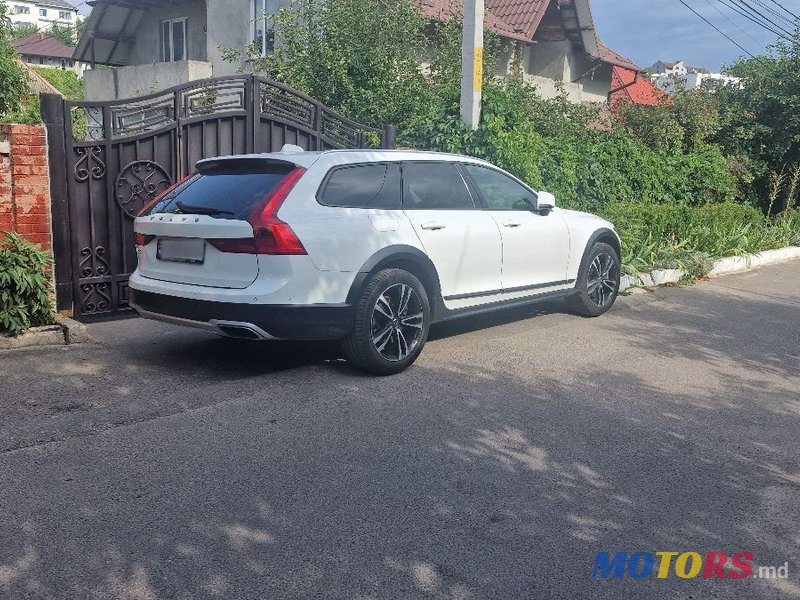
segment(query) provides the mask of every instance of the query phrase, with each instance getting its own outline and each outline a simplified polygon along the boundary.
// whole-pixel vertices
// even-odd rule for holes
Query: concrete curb
[[[57,324],[53,325],[33,328],[20,336],[14,337],[0,335],[0,350],[11,350],[43,346],[68,345],[83,343],[91,340],[85,325],[69,318],[61,318]]]
[[[780,249],[765,251],[757,254],[725,258],[715,262],[708,277],[717,277],[742,272],[769,265],[776,264],[800,258],[800,247],[788,247]],[[662,286],[660,285],[679,283],[687,273],[681,270],[673,269],[671,270],[656,270],[649,273],[642,273],[637,276],[623,276],[621,280],[621,291],[626,291],[635,288],[643,288]]]

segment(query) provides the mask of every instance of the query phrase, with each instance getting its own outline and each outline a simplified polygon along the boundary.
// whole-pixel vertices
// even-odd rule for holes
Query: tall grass
[[[614,203],[603,210],[604,216],[615,223],[623,242],[623,269],[629,274],[661,268],[681,269],[694,276],[702,276],[709,271],[714,260],[721,258],[748,254],[800,244],[800,211],[787,211],[775,217],[766,217],[757,209],[743,205],[726,203],[694,207],[629,203]]]

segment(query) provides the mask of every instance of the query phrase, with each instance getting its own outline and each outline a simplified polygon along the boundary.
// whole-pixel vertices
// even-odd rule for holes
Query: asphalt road
[[[604,319],[586,320],[563,314],[559,304],[439,327],[416,367],[391,379],[370,378],[350,368],[333,345],[259,344],[220,339],[189,330],[133,319],[90,325],[94,344],[0,354],[0,597],[7,598],[612,598],[800,598],[800,261],[742,275],[625,298]],[[757,565],[789,565],[789,579],[701,579],[591,580],[592,565],[597,551],[750,551]]]

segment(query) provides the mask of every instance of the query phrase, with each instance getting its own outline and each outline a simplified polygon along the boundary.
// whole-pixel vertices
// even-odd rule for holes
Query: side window
[[[535,195],[529,190],[511,178],[499,172],[480,166],[467,164],[463,167],[471,177],[485,201],[489,210],[508,211],[529,211],[535,209],[537,202]]]
[[[401,181],[399,164],[370,164],[335,168],[332,172],[318,198],[320,203],[327,206],[391,210],[401,208]]]
[[[403,179],[404,185],[403,206],[404,210],[457,210],[474,209],[475,205],[469,192],[454,163],[418,163],[412,162],[403,164]]]

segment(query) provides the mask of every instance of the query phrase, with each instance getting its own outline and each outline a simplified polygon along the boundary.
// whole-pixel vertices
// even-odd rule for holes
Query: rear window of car
[[[164,213],[203,213],[208,210],[217,211],[214,218],[243,220],[250,216],[256,205],[277,187],[293,169],[293,165],[275,164],[243,167],[231,166],[216,167],[201,174],[197,174],[165,196],[152,206],[147,214]]]
[[[398,164],[369,164],[342,167],[338,167],[332,170],[322,188],[318,198],[320,203],[327,206],[340,207],[378,209],[400,209],[402,190],[400,168]]]

